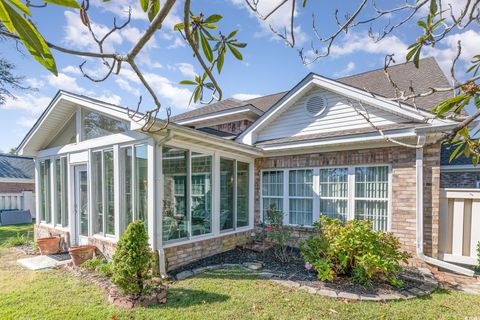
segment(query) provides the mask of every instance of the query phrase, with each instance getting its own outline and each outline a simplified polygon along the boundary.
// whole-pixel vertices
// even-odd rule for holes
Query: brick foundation
[[[256,159],[255,164],[255,220],[257,224],[260,220],[260,171],[266,169],[280,169],[314,167],[343,166],[356,166],[376,164],[390,164],[392,168],[392,213],[391,230],[400,240],[404,249],[414,255],[416,250],[415,246],[416,240],[416,169],[415,165],[416,151],[410,148],[396,147],[358,150],[273,157]],[[424,249],[426,254],[436,257],[438,253],[438,228],[439,206],[440,170],[440,150],[438,146],[428,147],[424,152],[424,240]],[[294,237],[299,240],[308,236],[309,228],[294,230]]]
[[[191,243],[168,248],[164,248],[167,265],[167,271],[169,271],[197,260],[233,249],[237,246],[242,245],[248,242],[252,239],[251,236],[252,231],[247,231],[229,235],[221,236],[211,239],[203,240]]]

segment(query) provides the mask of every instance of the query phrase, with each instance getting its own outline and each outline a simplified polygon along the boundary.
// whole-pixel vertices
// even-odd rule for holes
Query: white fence
[[[35,198],[34,194],[30,191],[24,191],[20,193],[4,193],[0,194],[0,210],[8,209],[30,210],[32,217],[35,217]]]
[[[477,245],[480,240],[480,190],[476,189],[442,189],[440,198],[439,245],[439,258],[451,262],[472,265],[477,265]]]

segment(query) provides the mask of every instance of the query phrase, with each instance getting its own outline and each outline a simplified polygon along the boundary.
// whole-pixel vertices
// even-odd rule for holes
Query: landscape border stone
[[[309,286],[290,280],[283,279],[281,275],[265,270],[260,269],[256,270],[247,267],[248,263],[236,264],[226,263],[224,264],[219,264],[183,271],[174,276],[175,280],[180,281],[208,271],[223,269],[227,269],[240,268],[256,274],[261,278],[269,279],[278,284],[291,289],[298,289],[306,292],[310,294],[315,294],[331,298],[346,300],[369,301],[380,302],[398,300],[409,300],[418,297],[428,295],[438,288],[438,282],[431,273],[421,272],[423,280],[415,279],[409,279],[419,284],[417,286],[394,293],[364,294],[360,294],[353,292],[330,289],[331,288],[317,288]],[[249,263],[258,263],[258,261],[253,261]]]

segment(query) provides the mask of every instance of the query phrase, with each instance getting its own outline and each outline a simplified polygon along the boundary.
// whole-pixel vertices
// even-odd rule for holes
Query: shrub
[[[3,244],[4,247],[12,247],[17,246],[28,245],[32,243],[32,239],[30,239],[28,235],[17,233],[15,237],[8,238]]]
[[[116,284],[124,294],[141,295],[146,289],[145,283],[150,277],[149,272],[152,262],[152,254],[148,242],[148,236],[143,222],[139,221],[135,221],[130,223],[127,229],[120,239],[117,245],[116,251],[113,257],[113,269],[112,282]]]
[[[113,273],[113,264],[111,261],[107,262],[102,259],[97,258],[93,258],[86,261],[80,266],[80,268],[94,272],[102,275],[107,277],[111,277]]]
[[[477,272],[480,272],[480,240],[477,244],[477,262],[478,264],[475,269],[476,269]]]
[[[275,206],[271,206],[267,211],[266,216],[268,223],[266,230],[267,239],[271,241],[273,245],[274,254],[276,258],[282,262],[288,262],[290,259],[290,254],[288,248],[288,244],[291,238],[291,234],[290,229],[286,228],[283,223],[284,213],[276,209]]]
[[[86,261],[80,265],[80,268],[85,270],[94,271],[102,264],[104,263],[101,259],[97,258],[93,258]]]
[[[318,274],[318,278],[323,281],[330,281],[339,276],[349,276],[353,281],[363,284],[369,284],[373,281],[379,280],[386,281],[395,286],[402,286],[402,281],[398,279],[398,272],[402,270],[399,262],[406,262],[409,257],[409,253],[400,251],[400,242],[393,234],[380,231],[373,231],[369,221],[355,220],[349,221],[343,224],[338,220],[322,216],[320,222],[314,225],[318,232],[300,244],[300,249],[305,261],[312,265]]]

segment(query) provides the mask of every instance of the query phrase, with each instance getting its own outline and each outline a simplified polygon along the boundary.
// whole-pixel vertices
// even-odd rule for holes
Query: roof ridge
[[[270,96],[277,95],[282,93],[286,93],[290,90],[285,90],[283,91],[282,91],[274,93],[264,95],[258,96],[260,97],[253,98],[246,100],[241,100],[242,102],[246,102],[257,99],[262,98],[268,97]]]

